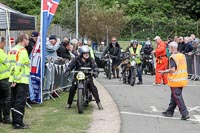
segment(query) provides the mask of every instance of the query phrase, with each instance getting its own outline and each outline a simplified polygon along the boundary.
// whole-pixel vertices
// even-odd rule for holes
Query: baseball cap
[[[37,31],[33,31],[31,35],[31,37],[38,37],[39,33]]]
[[[161,37],[157,36],[153,39],[155,40],[160,39],[160,38]]]
[[[49,40],[57,40],[57,36],[55,35],[51,35],[49,38]]]

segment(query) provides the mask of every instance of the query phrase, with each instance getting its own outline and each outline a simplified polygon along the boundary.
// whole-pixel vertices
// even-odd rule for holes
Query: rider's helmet
[[[86,45],[84,45],[80,47],[79,50],[80,55],[83,56],[84,53],[89,53],[90,51],[89,47]]]
[[[151,45],[151,42],[150,41],[146,41],[145,44],[146,45]]]
[[[136,44],[138,44],[138,41],[136,40],[131,40],[131,45]]]

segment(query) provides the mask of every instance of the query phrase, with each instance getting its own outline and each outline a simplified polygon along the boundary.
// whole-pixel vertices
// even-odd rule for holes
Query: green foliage
[[[199,35],[200,19],[200,0],[79,0],[79,9],[81,12],[81,8],[88,8],[88,12],[89,11],[95,12],[97,16],[88,19],[88,21],[92,21],[96,22],[95,18],[100,14],[109,13],[117,11],[121,12],[124,18],[116,17],[121,20],[125,20],[125,26],[121,25],[122,27],[120,28],[121,38],[133,38],[144,39],[148,37],[152,38],[156,35],[159,35],[166,39],[175,35],[179,35],[186,36],[192,33]],[[75,30],[75,0],[61,0],[56,14],[53,20],[53,23],[59,24],[66,28],[70,29],[73,33]],[[0,2],[5,4],[10,7],[20,11],[26,13],[33,15],[37,15],[39,21],[40,9],[40,0],[30,0],[26,1],[22,0],[0,0]],[[98,21],[98,26],[105,27],[105,21]],[[88,33],[91,29],[87,27],[84,32],[79,34],[86,35],[86,29]],[[99,32],[103,35],[96,35],[99,36],[105,36],[105,29]],[[78,17],[84,17],[80,12]]]
[[[0,0],[0,2],[14,9],[26,14],[35,15],[35,16],[40,14],[40,1],[38,0],[26,0],[28,1],[20,0]]]

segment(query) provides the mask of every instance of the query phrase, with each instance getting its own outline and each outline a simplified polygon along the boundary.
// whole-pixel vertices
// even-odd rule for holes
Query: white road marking
[[[158,86],[154,85],[136,85],[134,86],[141,87],[148,87],[152,86],[159,87],[169,87],[166,85],[162,85]],[[122,85],[105,85],[103,86],[110,87],[120,87],[118,86],[122,87],[127,86],[131,86],[129,84],[126,84]],[[199,87],[199,85],[187,85],[187,87]]]
[[[200,106],[198,106],[191,108],[192,107],[187,107],[189,112],[192,111],[200,111]]]
[[[154,106],[150,106],[150,108],[151,108],[153,112],[158,112],[157,108]]]
[[[122,114],[134,115],[139,116],[144,116],[157,118],[170,119],[176,120],[180,120],[180,118],[174,117],[166,117],[158,115],[154,115],[146,114],[139,113],[125,112],[119,112]],[[200,117],[199,115],[197,120],[195,119],[188,119],[188,121],[199,122],[200,124]]]
[[[200,124],[200,115],[193,115],[197,120]]]

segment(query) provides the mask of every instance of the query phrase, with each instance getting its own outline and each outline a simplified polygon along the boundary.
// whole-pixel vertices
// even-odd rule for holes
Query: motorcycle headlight
[[[153,58],[154,57],[150,55],[149,58]]]
[[[80,71],[80,73],[79,71],[77,75],[76,76],[77,80],[84,80],[85,78],[85,74],[84,73]]]

